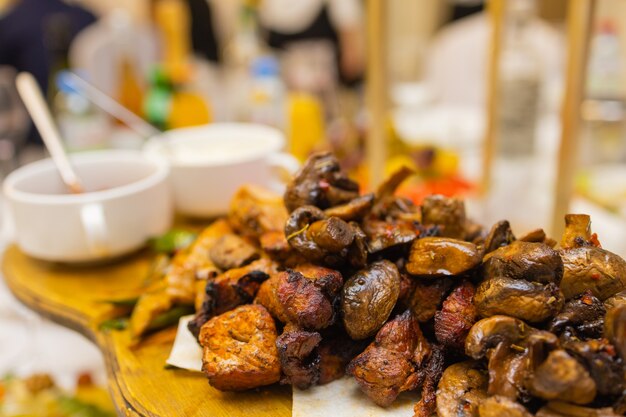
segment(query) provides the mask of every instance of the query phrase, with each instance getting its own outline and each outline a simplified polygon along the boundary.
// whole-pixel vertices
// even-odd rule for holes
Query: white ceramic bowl
[[[122,151],[100,151],[73,155],[70,159],[87,192],[80,194],[69,194],[50,158],[20,168],[9,175],[4,182],[3,188],[11,218],[14,223],[17,243],[23,252],[43,260],[63,262],[91,262],[119,256],[137,250],[150,238],[166,232],[171,225],[173,212],[171,197],[168,181],[169,167],[161,161],[150,159],[138,152]]]
[[[219,123],[202,126],[172,130],[150,140],[143,149],[148,156],[162,159],[170,164],[172,187],[176,211],[187,216],[198,217],[213,217],[226,213],[232,197],[239,187],[245,184],[257,184],[281,193],[284,189],[284,181],[281,181],[281,174],[294,173],[299,167],[298,161],[290,155],[281,152],[286,141],[282,132],[276,129],[262,125],[238,123]]]

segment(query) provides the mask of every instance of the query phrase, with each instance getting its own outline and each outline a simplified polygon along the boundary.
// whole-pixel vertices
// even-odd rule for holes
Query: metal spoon
[[[20,72],[16,78],[16,84],[19,94],[22,99],[50,154],[60,174],[63,181],[72,193],[83,193],[84,189],[80,180],[76,174],[69,161],[65,152],[60,135],[38,85],[32,74],[25,72]]]

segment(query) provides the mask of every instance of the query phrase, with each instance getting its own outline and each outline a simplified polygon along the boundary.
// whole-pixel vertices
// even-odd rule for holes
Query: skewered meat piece
[[[228,213],[228,221],[232,226],[240,235],[257,240],[264,234],[269,232],[282,231],[288,214],[283,204],[280,196],[260,187],[251,185],[245,185],[238,190],[232,198]]]
[[[601,338],[604,325],[604,318],[606,311],[604,304],[589,291],[575,297],[574,299],[567,301],[559,314],[552,319],[548,325],[547,329],[552,332],[560,335],[566,328],[570,328],[578,338]]]
[[[563,263],[558,252],[544,244],[519,241],[515,241],[508,245],[500,248],[486,255],[483,260],[483,266],[485,277],[489,278],[494,277],[506,277],[515,279],[541,283],[543,284],[554,283],[559,284],[563,273]]]
[[[194,318],[188,324],[188,328],[194,336],[198,337],[203,324],[213,317],[226,312],[240,305],[251,302],[254,298],[262,283],[269,278],[270,274],[276,272],[276,266],[272,261],[265,259],[261,259],[243,267],[229,270],[213,280],[207,281],[205,288],[205,297],[201,307]]]
[[[472,361],[468,361],[454,364],[445,369],[439,382],[437,394],[437,415],[440,417],[478,417],[478,407],[487,396],[486,392],[488,379],[487,372],[482,368],[478,362]]]
[[[481,256],[476,246],[471,243],[449,238],[431,237],[425,237],[414,241],[411,247],[409,261],[406,267],[408,272],[413,276],[431,277],[454,276],[464,273],[474,268],[480,264]]]
[[[437,345],[432,345],[430,354],[426,362],[421,371],[423,380],[421,398],[414,406],[414,417],[431,417],[436,409],[437,399],[437,387],[445,368],[445,362],[444,351],[442,347]]]
[[[396,265],[387,260],[383,260],[372,264],[365,269],[358,272],[345,283],[342,294],[342,302],[343,322],[347,332],[351,338],[358,340],[367,338],[375,334],[385,322],[394,308],[400,292],[400,275]]]
[[[194,305],[195,293],[195,283],[196,279],[201,279],[206,280],[214,277],[222,271],[214,264],[209,255],[210,251],[217,243],[220,237],[226,234],[232,233],[232,230],[225,220],[218,220],[203,230],[193,243],[186,249],[178,252],[172,260],[170,269],[165,278],[167,292],[175,303],[187,304]]]
[[[452,288],[453,282],[452,278],[442,278],[432,281],[416,280],[412,279],[411,287],[404,299],[400,300],[403,305],[410,308],[417,320],[421,323],[426,322],[433,318],[441,305],[448,291]]]
[[[310,261],[330,266],[340,266],[348,262],[355,267],[361,267],[366,263],[366,255],[365,236],[356,223],[348,223],[337,217],[326,217],[323,211],[313,206],[303,206],[292,212],[285,226],[285,234],[290,245],[305,258]]]
[[[594,246],[584,246],[578,248],[566,249],[561,251],[564,268],[563,278],[560,285],[561,289],[566,299],[570,299],[584,292],[588,289],[602,301],[626,289],[626,261],[616,254]]]
[[[477,314],[476,309],[473,303],[473,299],[475,292],[475,287],[468,281],[463,281],[460,285],[456,287],[443,303],[441,311],[437,311],[435,315],[435,335],[438,342],[447,349],[458,352],[463,352],[465,347],[465,340],[468,333],[471,328],[477,320]]]
[[[281,371],[278,351],[276,346],[277,332],[273,319],[264,307],[259,305],[242,305],[233,310],[211,319],[201,329],[199,341],[203,349],[203,370],[212,386],[222,391],[241,391],[275,383],[279,381]]]
[[[281,335],[277,339],[276,344],[279,354],[282,371],[284,375],[281,379],[281,384],[290,384],[300,389],[306,389],[317,383],[320,377],[320,357],[317,348],[322,339],[318,332],[312,332],[299,329],[294,325],[288,324]]]
[[[587,404],[594,400],[596,393],[596,384],[585,368],[565,351],[561,349],[551,351],[546,360],[534,371],[528,387],[531,393],[540,398],[547,400],[558,400],[582,405]]]
[[[288,186],[284,195],[284,204],[288,211],[292,212],[302,206],[310,205],[324,209],[347,203],[359,196],[359,187],[357,183],[349,179],[341,170],[338,160],[330,152],[312,154]]]
[[[285,323],[293,323],[304,329],[318,330],[328,327],[334,322],[336,314],[335,308],[336,300],[343,283],[343,279],[340,273],[331,269],[309,265],[305,265],[297,270],[289,270],[272,275],[267,281],[262,284],[258,292],[255,302],[263,305],[279,320]]]
[[[466,236],[466,220],[465,205],[460,199],[445,197],[441,195],[432,195],[425,198],[422,204],[422,223],[426,225],[436,225],[440,226],[440,236],[463,240]]]
[[[491,229],[485,240],[484,245],[484,253],[487,254],[499,248],[510,244],[516,240],[508,221],[504,220],[496,223]]]
[[[417,321],[409,310],[385,324],[379,331],[374,341],[348,365],[347,372],[355,378],[361,389],[372,401],[383,407],[389,406],[401,392],[415,389],[422,380],[418,369],[431,352],[430,346],[422,334]]]
[[[245,240],[234,234],[226,234],[218,239],[214,246],[210,249],[209,254],[211,261],[219,268],[223,270],[227,270],[241,267],[259,258],[259,255],[255,247]]]

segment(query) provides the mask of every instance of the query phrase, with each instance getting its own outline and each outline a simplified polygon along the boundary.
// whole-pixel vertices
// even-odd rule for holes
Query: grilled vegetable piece
[[[280,196],[260,187],[251,185],[245,185],[238,190],[232,198],[227,217],[234,230],[238,232],[241,236],[251,238],[257,240],[264,234],[270,232],[283,231],[284,225],[288,215]]]
[[[439,382],[437,394],[437,415],[440,417],[478,417],[478,410],[481,403],[487,396],[487,388],[488,376],[486,371],[480,366],[478,362],[469,361],[454,364],[445,369]]]
[[[324,209],[347,203],[359,196],[359,187],[357,183],[351,180],[342,172],[337,159],[330,153],[317,153],[310,157],[288,186],[284,195],[284,204],[288,211],[292,212],[302,206],[310,205]]]
[[[375,334],[385,322],[394,308],[400,292],[400,275],[396,265],[387,260],[383,260],[372,264],[367,268],[356,273],[344,285],[342,295],[342,301],[343,323],[350,337],[357,340],[369,337]]]
[[[566,299],[570,299],[584,292],[588,289],[592,291],[593,295],[603,301],[626,288],[626,261],[616,254],[594,246],[585,246],[577,248],[567,249],[561,251],[564,268],[563,278],[560,285],[561,289]]]
[[[442,309],[435,314],[435,335],[438,342],[447,349],[458,352],[464,352],[466,336],[471,328],[477,320],[477,313],[473,302],[473,298],[475,293],[475,287],[468,281],[464,281],[456,287],[443,303]]]
[[[462,274],[474,268],[480,264],[481,256],[476,246],[471,243],[449,238],[431,237],[425,237],[414,241],[411,247],[408,265],[406,265],[407,270],[410,274],[415,276],[430,277],[453,276]]]
[[[162,290],[158,290],[154,292],[149,292],[142,295],[134,309],[130,319],[130,331],[133,338],[136,338],[147,332],[150,328],[151,323],[160,315],[170,310],[174,305],[172,298],[168,293]]]
[[[203,349],[203,370],[212,386],[222,391],[241,391],[279,382],[281,369],[278,351],[276,346],[277,332],[273,319],[264,307],[259,305],[243,305],[210,320],[201,329],[199,341]]]
[[[355,378],[361,389],[372,401],[383,407],[389,406],[401,392],[414,389],[419,385],[421,378],[417,370],[430,353],[430,348],[419,327],[418,323],[409,310],[385,324],[379,331],[373,343],[368,346],[365,351],[352,360],[348,366],[347,372]]]
[[[436,225],[440,227],[440,235],[445,237],[464,240],[466,236],[466,220],[465,205],[460,199],[445,197],[441,195],[432,195],[425,198],[422,204],[422,223],[426,225]]]

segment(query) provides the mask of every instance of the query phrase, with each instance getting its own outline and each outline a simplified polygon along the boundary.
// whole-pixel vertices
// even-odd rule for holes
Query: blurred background
[[[330,149],[366,188],[370,183],[366,145],[372,118],[366,105],[368,48],[367,0],[0,0],[0,175],[5,176],[19,165],[45,156],[40,140],[14,89],[15,73],[27,70],[35,75],[71,152],[107,148],[141,148],[146,135],[114,119],[66,80],[64,71],[71,70],[160,130],[210,123],[234,121],[268,124],[285,131],[290,152],[302,160],[316,150]],[[489,72],[493,22],[483,0],[386,0],[383,33],[368,33],[384,40],[382,60],[377,63],[386,76],[384,103],[385,173],[407,164],[420,173],[401,190],[416,201],[431,193],[463,196],[473,217],[487,224],[507,217],[518,234],[536,227],[551,227],[559,168],[562,108],[568,47],[566,18],[570,1],[505,0],[496,73]],[[598,0],[592,22],[576,147],[565,149],[574,162],[573,186],[568,211],[590,213],[603,246],[625,257],[626,253],[626,71],[626,1]],[[31,360],[2,361],[0,375],[9,372],[24,374],[39,370],[52,373],[69,387],[84,370],[102,379],[101,360],[96,350],[76,336],[45,322],[36,322],[37,337],[52,337],[60,348],[70,345],[79,352],[75,360],[59,361],[20,351]],[[0,291],[0,320],[24,338],[33,332],[33,317]],[[488,126],[495,126],[492,158],[485,162]],[[495,99],[497,107],[488,112]]]

